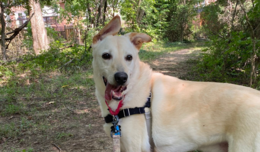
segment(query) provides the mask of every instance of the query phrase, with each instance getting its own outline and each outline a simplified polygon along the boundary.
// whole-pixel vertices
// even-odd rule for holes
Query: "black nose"
[[[115,73],[114,77],[116,82],[117,82],[118,85],[122,85],[127,81],[128,75],[124,72],[119,72]]]

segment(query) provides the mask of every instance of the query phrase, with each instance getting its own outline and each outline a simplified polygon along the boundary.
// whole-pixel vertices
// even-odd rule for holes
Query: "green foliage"
[[[260,48],[260,36],[252,37],[252,31],[250,28],[250,24],[255,28],[255,31],[259,33],[259,29],[257,29],[259,22],[257,23],[260,19],[260,10],[255,8],[258,8],[260,4],[259,1],[255,1],[254,5],[249,6],[247,14],[251,23],[248,22],[245,15],[243,10],[237,8],[235,16],[242,16],[239,18],[234,16],[233,24],[229,22],[225,21],[225,17],[229,15],[232,17],[234,13],[232,12],[228,14],[224,11],[227,9],[225,3],[212,4],[204,8],[203,15],[202,15],[205,22],[203,29],[206,33],[210,39],[208,48],[204,50],[204,54],[201,62],[199,62],[197,67],[199,70],[203,79],[208,81],[237,82],[243,84],[247,84],[250,78],[250,74],[252,70],[252,56],[254,48],[253,47],[255,41],[256,48]],[[257,59],[255,64],[257,72],[259,69],[259,62]],[[259,57],[260,55],[259,50],[255,55]],[[256,83],[253,87],[257,87]]]
[[[31,55],[27,55],[23,57],[24,62],[18,64],[18,69],[25,71],[31,70],[32,74],[36,74],[39,73],[39,70],[48,71],[57,69],[60,70],[66,70],[71,72],[79,67],[83,67],[87,68],[90,64],[90,60],[91,56],[90,52],[86,52],[84,47],[76,45],[70,48],[62,50],[60,49],[66,47],[64,44],[59,41],[56,41],[51,44],[51,48],[48,52],[44,52],[41,54],[37,56]],[[69,62],[71,63],[67,65],[68,61]]]
[[[128,32],[135,31],[140,32],[138,31],[144,32],[152,36],[155,40],[161,40],[174,42],[175,41],[182,41],[185,39],[189,39],[191,32],[192,21],[196,14],[196,10],[194,9],[194,5],[198,3],[200,0],[192,1],[188,1],[187,3],[177,0],[173,0],[167,1],[161,0],[157,1],[151,0],[147,1],[143,1],[138,5],[140,1],[126,0],[121,5],[122,9],[121,10],[121,14],[123,15],[123,19],[126,20],[126,31]],[[140,9],[145,12],[145,16],[140,16]],[[139,23],[138,21],[141,17],[141,21]]]
[[[206,80],[217,81],[226,81],[227,78],[232,78],[233,81],[237,80],[243,83],[248,79],[247,75],[249,75],[250,71],[250,64],[247,59],[250,57],[252,46],[250,38],[243,32],[238,32],[240,33],[232,32],[232,40],[226,39],[221,39],[218,37],[214,37],[216,38],[211,37],[211,41],[209,43],[209,47],[203,51],[207,52],[204,54],[202,60],[198,65],[200,70],[205,71],[201,74],[205,76]]]
[[[32,30],[30,21],[27,25],[27,31],[24,35],[24,39],[22,45],[23,46],[27,48],[30,52],[31,53],[35,52],[33,50],[33,45]]]
[[[46,27],[46,29],[48,37],[56,41],[63,41],[64,40],[59,34],[59,33],[52,28],[48,27]]]

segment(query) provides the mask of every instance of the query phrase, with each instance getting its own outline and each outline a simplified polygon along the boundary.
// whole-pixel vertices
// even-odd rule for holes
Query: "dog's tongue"
[[[112,84],[107,83],[105,93],[105,98],[108,102],[109,101],[112,99],[112,91],[111,93],[112,89],[118,97],[119,96],[121,95],[120,89],[120,86],[116,87],[111,85]]]
[[[107,82],[105,93],[105,99],[109,101],[113,98],[112,97],[111,91],[113,88],[113,86],[108,83]]]

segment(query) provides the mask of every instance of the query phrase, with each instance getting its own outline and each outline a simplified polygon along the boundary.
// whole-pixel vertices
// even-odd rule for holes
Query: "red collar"
[[[110,114],[113,115],[118,115],[120,109],[123,105],[123,100],[124,99],[120,100],[118,106],[116,110],[114,111],[110,108],[106,100],[105,101],[106,104],[109,109]]]

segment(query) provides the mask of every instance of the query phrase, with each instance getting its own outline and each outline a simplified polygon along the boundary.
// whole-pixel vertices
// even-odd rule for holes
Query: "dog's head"
[[[98,71],[100,79],[104,78],[103,79],[106,84],[105,95],[106,100],[110,101],[111,99],[117,100],[121,100],[124,96],[127,91],[126,91],[132,76],[134,72],[135,67],[139,65],[139,61],[138,52],[144,42],[151,42],[151,37],[145,34],[141,33],[129,33],[125,35],[121,36],[115,36],[119,31],[121,27],[121,21],[119,16],[115,16],[98,34],[94,36],[92,45],[93,51],[93,64],[94,72]]]

